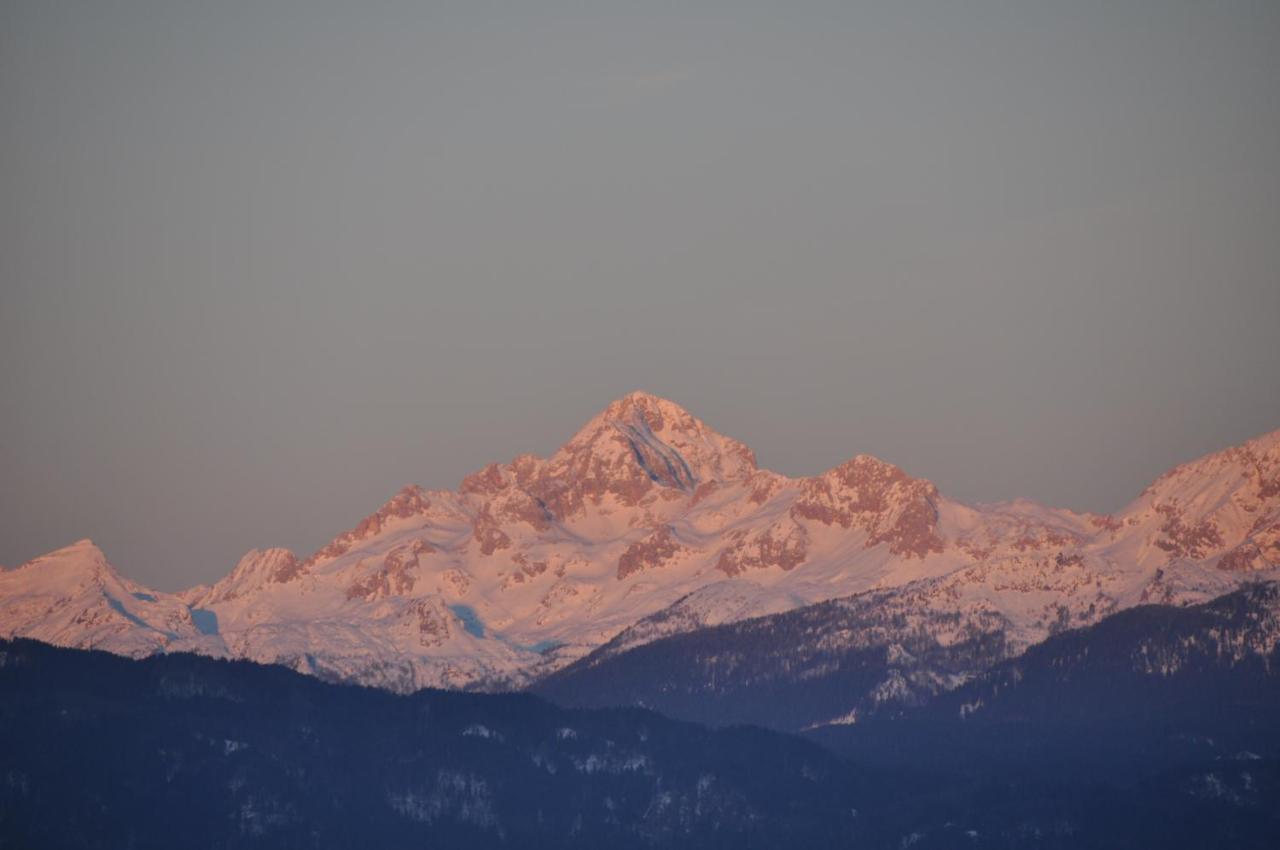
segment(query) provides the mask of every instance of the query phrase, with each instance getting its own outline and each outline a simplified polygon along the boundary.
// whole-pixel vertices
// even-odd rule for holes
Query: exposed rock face
[[[937,490],[931,482],[911,478],[897,467],[866,455],[860,455],[821,476],[806,480],[792,510],[793,516],[819,521],[826,525],[838,524],[843,528],[859,527],[868,533],[867,546],[887,543],[892,554],[920,558],[943,550],[943,542],[937,532]]]
[[[411,593],[415,585],[420,556],[436,552],[435,546],[420,539],[390,551],[384,556],[379,567],[351,584],[347,591],[347,598],[374,601],[391,596],[404,596]]]
[[[1129,526],[1154,528],[1149,538],[1170,566],[1185,560],[1200,560],[1222,555],[1227,563],[1218,565],[1225,570],[1233,570],[1255,562],[1260,554],[1264,563],[1277,564],[1276,558],[1267,556],[1267,541],[1253,539],[1258,535],[1266,536],[1268,528],[1280,521],[1280,432],[1274,432],[1176,467],[1155,481],[1126,512]]]
[[[622,507],[635,507],[659,488],[692,493],[700,483],[740,479],[755,470],[754,454],[742,444],[717,434],[675,404],[643,393],[633,393],[611,404],[544,464],[526,461],[516,476],[520,485],[557,520],[566,520],[610,498]]]
[[[1223,539],[1213,518],[1205,518],[1191,524],[1186,522],[1180,509],[1176,504],[1156,504],[1153,509],[1165,519],[1160,528],[1161,537],[1156,540],[1156,546],[1170,553],[1171,557],[1192,558],[1203,558],[1207,552],[1220,548],[1223,544]]]
[[[482,555],[488,556],[499,550],[508,549],[511,545],[511,538],[503,531],[501,526],[486,506],[478,511],[473,522],[473,534],[475,539],[479,544],[479,550]]]
[[[772,567],[787,571],[794,569],[803,563],[808,553],[808,535],[803,526],[790,521],[754,531],[738,530],[728,533],[729,546],[722,550],[716,562],[716,569],[731,577],[747,571]]]
[[[192,602],[194,608],[217,603],[231,601],[259,590],[267,585],[288,582],[300,576],[305,568],[293,552],[282,548],[271,548],[264,550],[252,550],[245,555],[230,574],[216,584],[205,594]]]
[[[1273,570],[1280,566],[1280,519],[1264,516],[1257,521],[1244,542],[1221,557],[1217,564],[1217,569],[1234,572]]]
[[[510,479],[500,464],[491,463],[480,470],[465,477],[459,486],[459,492],[464,495],[492,496],[510,485]]]
[[[464,479],[459,490],[460,495],[473,497],[485,505],[489,512],[501,520],[511,522],[524,522],[537,531],[546,531],[550,526],[552,516],[548,508],[537,498],[521,487],[519,482],[529,475],[536,460],[529,455],[515,459],[510,467],[491,464]]]
[[[641,571],[659,568],[680,553],[688,550],[675,541],[671,526],[663,526],[646,537],[630,544],[618,561],[617,578],[621,580]]]
[[[416,485],[407,485],[377,511],[364,519],[352,529],[342,534],[307,559],[302,565],[303,570],[320,561],[334,558],[346,553],[357,543],[375,536],[388,527],[392,520],[427,515],[431,508],[431,501],[427,492]]]
[[[410,609],[416,623],[418,642],[420,646],[428,648],[441,646],[447,643],[452,636],[452,625],[453,618],[445,607],[437,600],[428,598],[417,601]]]

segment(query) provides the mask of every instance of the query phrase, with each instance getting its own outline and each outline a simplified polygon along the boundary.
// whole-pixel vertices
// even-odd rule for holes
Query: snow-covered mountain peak
[[[1251,439],[1240,445],[1219,450],[1174,467],[1154,481],[1139,498],[1139,502],[1149,497],[1158,500],[1177,498],[1185,500],[1192,495],[1189,491],[1219,488],[1224,485],[1234,488],[1251,483],[1263,498],[1280,495],[1280,429]]]
[[[253,592],[269,584],[286,582],[301,575],[303,565],[292,551],[279,547],[260,550],[254,549],[245,554],[230,573],[204,592],[190,597],[187,601],[194,607],[229,601]]]
[[[14,572],[38,571],[50,577],[54,574],[61,578],[69,579],[79,576],[96,580],[106,576],[118,578],[118,574],[108,561],[104,552],[90,539],[85,538],[40,556],[17,567]]]
[[[1273,431],[1236,446],[1221,450],[1180,465],[1161,476],[1116,517],[1130,530],[1129,537],[1141,539],[1144,545],[1132,555],[1137,562],[1156,567],[1187,560],[1217,559],[1217,568],[1239,573],[1280,567],[1280,431]]]
[[[594,460],[636,467],[654,482],[663,486],[689,490],[706,481],[737,480],[747,477],[756,469],[754,453],[744,444],[718,433],[676,403],[641,391],[636,391],[614,401],[592,419],[551,458],[552,465],[590,463]]]
[[[611,534],[625,527],[651,526],[664,521],[681,505],[688,503],[699,486],[711,482],[746,481],[756,470],[754,454],[744,444],[720,434],[675,403],[647,393],[633,392],[608,404],[547,460],[524,454],[506,465],[492,464],[464,479],[459,494],[472,497],[473,508],[478,511],[488,554],[502,546],[491,543],[502,539],[488,532],[489,518],[517,520],[544,532],[552,522],[578,522],[589,516],[606,517],[634,509],[634,515],[614,520],[621,523]]]
[[[188,607],[173,596],[152,591],[120,575],[93,541],[84,539],[30,561],[0,576],[0,636],[25,635],[61,645],[101,648],[128,655],[145,655],[162,649],[179,636],[194,637],[198,632]]]
[[[647,419],[652,429],[656,431],[664,431],[663,419],[676,428],[692,429],[702,424],[678,403],[641,390],[636,390],[611,401],[596,418],[633,421],[639,418]]]
[[[936,487],[925,479],[913,478],[895,465],[869,454],[859,454],[819,476],[833,481],[841,488],[850,492],[862,494],[866,498],[877,498],[898,484],[919,485],[936,495]]]
[[[434,499],[448,500],[452,494],[428,491],[417,485],[406,485],[376,511],[367,516],[351,529],[339,535],[294,568],[289,567],[290,574],[279,580],[287,580],[306,572],[317,563],[336,558],[346,553],[356,544],[374,537],[399,522],[428,515],[436,505]]]
[[[676,419],[693,419],[690,413],[677,403],[642,390],[635,390],[610,402],[602,413],[616,419],[627,418],[630,411],[636,411],[642,415],[660,417],[666,415]],[[655,425],[655,430],[661,430],[661,425]]]
[[[1247,441],[1244,445],[1252,451],[1263,453],[1268,453],[1273,457],[1280,456],[1280,428],[1272,431],[1262,434]]]
[[[898,467],[869,455],[861,454],[823,474],[803,481],[800,495],[791,509],[794,516],[844,528],[861,528],[869,534],[867,546],[888,543],[891,554],[920,558],[943,551],[944,543],[938,532],[939,515],[938,510],[939,495],[936,486],[928,480],[911,477]]]

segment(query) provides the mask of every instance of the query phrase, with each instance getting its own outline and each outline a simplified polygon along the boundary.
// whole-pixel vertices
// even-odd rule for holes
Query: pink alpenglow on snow
[[[1000,619],[1014,648],[1033,644],[1064,624],[1086,625],[1120,609],[1146,602],[1188,603],[1206,600],[1253,579],[1280,576],[1280,431],[1173,468],[1114,516],[1082,514],[1023,501],[965,506],[890,463],[862,454],[819,476],[793,479],[759,468],[749,447],[716,431],[673,402],[637,391],[611,403],[549,458],[526,455],[479,469],[452,492],[407,485],[377,510],[306,558],[284,549],[252,550],[219,582],[173,595],[153,591],[124,578],[87,539],[0,573],[0,634],[138,656],[177,650],[287,664],[297,670],[402,691],[428,686],[492,688],[521,686],[623,635],[628,646],[673,633],[873,591],[921,611],[957,614],[958,621]]]

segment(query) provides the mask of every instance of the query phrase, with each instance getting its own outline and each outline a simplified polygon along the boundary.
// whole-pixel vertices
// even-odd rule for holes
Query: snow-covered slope
[[[0,573],[0,637],[25,636],[60,645],[100,649],[135,657],[151,654],[180,639],[199,644],[202,636],[190,608],[175,596],[153,592],[121,576],[92,542],[86,539],[32,560],[18,568]],[[204,648],[216,650],[212,644]]]
[[[1083,624],[1142,601],[1199,602],[1280,566],[1280,431],[1178,468],[1154,483],[1134,504],[1112,517],[1079,514],[1023,502],[968,507],[942,496],[933,484],[864,454],[816,477],[792,479],[758,468],[749,448],[716,432],[672,402],[637,391],[610,404],[550,458],[525,456],[475,472],[454,492],[406,487],[374,513],[305,559],[280,548],[251,552],[221,581],[174,595],[152,593],[119,577],[97,550],[81,543],[0,575],[0,633],[130,653],[183,650],[283,663],[306,672],[402,690],[426,686],[517,687],[605,645],[629,647],[667,635],[871,591],[902,592],[901,604],[1007,622],[1010,644],[1023,647],[1068,624]]]

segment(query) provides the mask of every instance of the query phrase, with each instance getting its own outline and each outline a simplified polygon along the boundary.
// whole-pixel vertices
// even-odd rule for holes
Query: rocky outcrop
[[[937,531],[937,489],[931,482],[909,477],[898,467],[866,455],[860,455],[823,475],[802,482],[800,496],[791,508],[792,516],[846,528],[859,528],[867,532],[867,547],[885,543],[894,555],[919,558],[943,551],[943,542]]]
[[[688,550],[674,539],[672,528],[664,525],[646,537],[631,544],[619,559],[617,569],[617,579],[622,580],[636,573],[660,568],[680,554]]]
[[[321,561],[333,559],[349,551],[356,543],[372,538],[387,528],[393,520],[425,515],[431,510],[432,503],[428,493],[417,485],[409,485],[403,488],[376,512],[366,517],[352,529],[340,535],[309,557],[301,566],[303,570]]]
[[[721,551],[715,565],[716,569],[731,577],[753,570],[772,568],[788,571],[795,569],[804,562],[808,554],[808,534],[802,526],[791,520],[759,530],[734,530],[727,535],[729,545]]]

